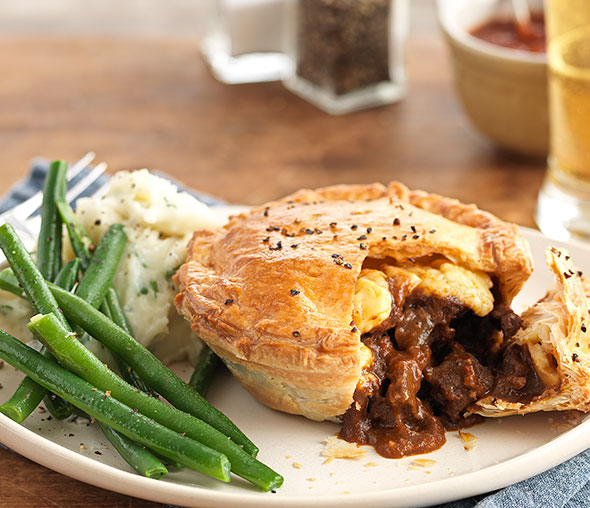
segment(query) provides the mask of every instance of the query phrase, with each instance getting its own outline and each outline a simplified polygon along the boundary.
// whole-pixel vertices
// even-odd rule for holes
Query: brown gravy
[[[385,324],[361,337],[364,343],[373,353],[374,361],[368,368],[354,395],[353,404],[344,415],[340,437],[350,442],[372,445],[383,457],[396,458],[434,451],[445,443],[445,431],[461,429],[481,421],[478,415],[465,415],[467,408],[481,398],[491,394],[512,400],[529,400],[542,393],[545,387],[537,375],[527,351],[513,346],[504,351],[496,341],[512,337],[521,326],[521,321],[508,306],[498,304],[491,314],[483,318],[476,316],[456,300],[433,297],[415,291],[402,302],[391,284],[394,306]]]
[[[381,382],[374,386],[370,386],[355,391],[353,404],[344,416],[340,437],[351,442],[373,445],[377,452],[383,456],[391,458],[398,458],[410,455],[429,452],[440,448],[445,442],[444,427],[440,421],[418,397],[422,379],[422,372],[430,362],[430,349],[426,346],[412,346],[406,351],[399,351],[394,348],[386,334],[380,337],[369,337],[365,343],[379,357],[378,364],[373,373]]]

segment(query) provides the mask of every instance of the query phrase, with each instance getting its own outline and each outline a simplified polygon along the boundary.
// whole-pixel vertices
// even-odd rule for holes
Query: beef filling
[[[446,430],[456,430],[481,421],[481,417],[477,415],[464,416],[466,408],[487,394],[493,386],[494,377],[488,368],[484,366],[471,354],[466,351],[463,346],[456,342],[451,345],[451,351],[439,366],[428,366],[424,371],[424,379],[427,383],[424,392],[432,404],[433,408],[442,421]]]
[[[350,442],[372,445],[383,457],[396,458],[435,451],[445,443],[445,430],[455,430],[469,426],[481,420],[480,416],[466,414],[467,408],[479,399],[489,395],[520,401],[530,400],[542,393],[545,387],[537,375],[527,351],[515,345],[505,348],[504,341],[514,335],[521,325],[521,321],[508,306],[500,304],[486,317],[478,317],[455,299],[434,297],[415,291],[402,302],[394,295],[392,312],[384,323],[361,338],[364,344],[372,350],[374,361],[368,368],[354,394],[353,403],[344,415],[340,437]]]
[[[538,375],[528,351],[516,345],[512,345],[505,350],[495,385],[491,393],[492,396],[512,402],[518,402],[529,401],[543,392],[546,387]]]
[[[430,362],[430,352],[427,346],[413,346],[404,351],[396,350],[387,335],[367,337],[365,343],[378,357],[373,373],[375,382],[355,391],[353,404],[343,417],[343,424],[340,436],[347,441],[373,445],[379,454],[386,457],[397,458],[409,455],[428,452],[440,448],[445,441],[443,424],[417,396],[421,386],[422,372]]]

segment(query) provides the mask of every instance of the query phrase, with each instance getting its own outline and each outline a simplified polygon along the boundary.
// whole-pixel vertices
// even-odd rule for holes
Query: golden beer
[[[537,212],[537,224],[547,234],[562,240],[575,236],[590,241],[590,0],[546,0],[546,14],[550,131],[550,141],[549,170],[539,197]]]
[[[549,98],[551,134],[550,133],[552,162],[556,168],[575,178],[590,182],[590,27],[581,27],[557,37],[550,42],[548,54],[549,70]]]

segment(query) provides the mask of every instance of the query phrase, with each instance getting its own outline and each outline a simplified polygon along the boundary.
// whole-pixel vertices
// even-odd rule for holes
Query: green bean
[[[52,312],[56,313],[63,325],[69,328],[69,325],[59,310],[58,304],[52,293],[49,289],[46,281],[37,267],[31,256],[22,243],[11,225],[7,223],[0,226],[0,248],[4,253],[12,269],[13,273],[25,292],[36,312],[45,314]]]
[[[13,273],[35,309],[39,313],[45,313],[54,312],[63,325],[69,329],[69,325],[60,311],[56,301],[49,289],[46,282],[29,253],[10,224],[0,225],[0,247],[4,253],[12,269]],[[22,423],[38,405],[46,394],[46,390],[26,377],[21,383],[11,398],[0,407],[0,411],[18,423]],[[68,417],[72,410],[70,404],[66,405],[51,398],[47,408],[55,411],[54,417],[61,418]],[[41,351],[45,356],[50,354],[46,351]]]
[[[39,339],[43,341],[64,366],[98,388],[111,391],[113,397],[177,432],[183,432],[189,437],[205,444],[227,455],[231,463],[232,471],[265,490],[269,490],[280,486],[282,479],[279,475],[247,453],[224,435],[206,423],[186,413],[136,390],[103,365],[101,361],[68,334],[67,330],[62,327],[52,314],[42,316],[35,316],[28,326]]]
[[[73,406],[66,401],[56,396],[55,394],[49,392],[44,396],[43,401],[47,410],[54,417],[59,420],[63,420],[67,418],[72,415],[73,411]]]
[[[77,281],[78,274],[80,267],[80,262],[78,258],[75,258],[64,266],[62,268],[56,277],[55,284],[65,289],[71,290]],[[11,293],[24,299],[28,299],[22,288],[18,280],[10,267],[0,271],[0,289]]]
[[[42,275],[48,280],[54,281],[61,267],[62,251],[62,222],[57,210],[56,201],[65,199],[67,163],[63,161],[53,161],[50,165],[45,181],[43,192],[43,199],[41,209],[41,221],[37,251],[37,264]]]
[[[55,280],[56,285],[69,291],[73,289],[78,280],[78,276],[80,268],[80,258],[75,258],[64,266],[60,271],[57,276]]]
[[[75,258],[60,270],[56,277],[55,284],[67,290],[71,291],[77,281],[80,264],[79,259]],[[54,394],[49,393],[45,395],[43,401],[48,411],[55,417],[60,420],[68,418],[72,413],[73,407],[62,399],[55,396]]]
[[[204,397],[205,397],[214,375],[219,365],[219,357],[204,343],[197,359],[194,371],[190,379],[188,384]]]
[[[108,291],[102,306],[101,311],[120,327],[126,331],[129,335],[133,336],[131,326],[124,312],[116,291],[112,286]],[[123,360],[118,355],[114,355],[123,379],[132,385],[153,397],[158,398],[158,394],[150,388],[132,368]]]
[[[95,419],[101,421],[132,440],[176,461],[181,462],[193,469],[223,481],[229,481],[230,463],[226,456],[196,441],[181,435],[163,426],[112,397],[110,393],[99,389],[44,357],[5,332],[0,331],[0,358],[21,371],[49,390],[54,392]]]
[[[118,224],[113,224],[107,231],[95,251],[90,263],[84,273],[75,294],[97,309],[103,301],[111,284],[117,269],[118,264],[123,253],[127,239],[122,225]]]
[[[46,394],[46,390],[32,380],[31,378],[25,377],[9,400],[0,406],[0,412],[16,422],[21,423],[31,414],[40,403]]]
[[[105,299],[108,304],[111,313],[111,317],[112,321],[116,323],[120,327],[124,330],[130,335],[133,336],[132,328],[124,311],[118,295],[116,290],[111,287],[107,292]]]
[[[132,337],[97,310],[76,296],[54,285],[50,285],[52,291],[67,317],[80,326],[93,337],[125,360],[140,376],[145,382],[168,400],[171,404],[180,409],[196,416],[216,428],[239,444],[251,455],[256,456],[258,449],[226,416],[211,405],[197,392],[183,381],[165,366],[150,352]]]
[[[22,297],[24,292],[14,274],[10,268],[6,268],[0,272],[0,289],[7,291],[17,296]]]
[[[110,227],[99,244],[87,268],[84,273],[76,290],[76,294],[91,305],[96,308],[100,307],[103,301],[107,291],[111,284],[124,249],[126,241],[126,236],[121,225],[115,224]],[[82,343],[86,344],[91,339],[78,324],[73,323],[73,329],[81,339]]]
[[[112,354],[118,366],[121,377],[128,383],[134,386],[144,392],[148,393],[153,396],[158,397],[158,395],[153,393],[151,390],[131,368],[117,354]],[[106,297],[99,310],[112,321],[114,321],[110,306]],[[109,288],[110,292],[114,288]]]
[[[71,245],[75,254],[81,261],[82,270],[86,270],[90,262],[94,248],[94,244],[92,239],[79,221],[75,213],[68,203],[64,200],[57,201],[57,208],[60,215],[61,219],[66,226]]]
[[[62,268],[56,277],[55,284],[65,289],[70,290],[72,289],[77,281],[78,275],[80,268],[80,262],[79,258],[75,258],[64,266]],[[0,288],[22,298],[27,298],[18,280],[10,267],[0,271]]]
[[[155,456],[167,467],[172,467],[176,469],[184,469],[185,465],[177,461],[175,461],[169,458],[161,456],[161,455],[155,453]]]
[[[149,478],[160,479],[166,476],[168,472],[167,468],[150,451],[121,434],[102,422],[97,421],[100,428],[109,441],[130,466],[134,468],[138,473]]]
[[[22,423],[35,409],[43,399],[48,411],[57,419],[63,420],[67,418],[72,414],[73,410],[72,406],[68,403],[58,398],[53,394],[49,393],[41,386],[28,377],[25,377],[21,382],[9,400],[0,406],[0,412],[7,416],[17,423]],[[50,355],[44,347],[41,354],[48,358]]]
[[[61,420],[69,417],[72,413],[73,409],[71,405],[59,398],[55,398],[55,394],[47,393],[45,389],[30,378],[25,377],[10,398],[10,399],[0,406],[0,412],[7,416],[17,423],[22,423],[35,409],[43,399],[48,411],[55,417]],[[44,349],[41,354],[46,355],[50,354]]]

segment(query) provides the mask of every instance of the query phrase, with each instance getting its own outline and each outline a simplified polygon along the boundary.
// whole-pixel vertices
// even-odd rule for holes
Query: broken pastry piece
[[[584,285],[588,285],[574,266],[567,251],[549,247],[546,252],[546,261],[556,280],[555,287],[542,299],[522,314],[523,328],[517,332],[506,347],[505,356],[501,367],[505,373],[504,382],[495,387],[491,394],[477,402],[469,411],[490,417],[541,411],[570,410],[590,411],[590,308]],[[513,354],[521,355],[526,352],[530,360],[530,367],[536,374],[534,385],[527,388],[526,376],[511,365]],[[525,397],[527,390],[530,396]]]
[[[445,442],[445,430],[463,428],[481,419],[479,401],[531,404],[551,385],[536,371],[537,353],[513,339],[523,324],[509,306],[533,270],[527,243],[515,225],[505,223],[490,214],[446,197],[410,190],[398,183],[388,185],[339,186],[303,191],[236,217],[220,230],[196,232],[190,244],[188,259],[175,276],[180,290],[175,302],[178,309],[192,323],[193,330],[219,355],[239,382],[255,397],[272,408],[318,420],[342,421],[341,437],[350,442],[373,445],[384,457],[398,457],[436,450]],[[489,398],[493,392],[507,397]]]

